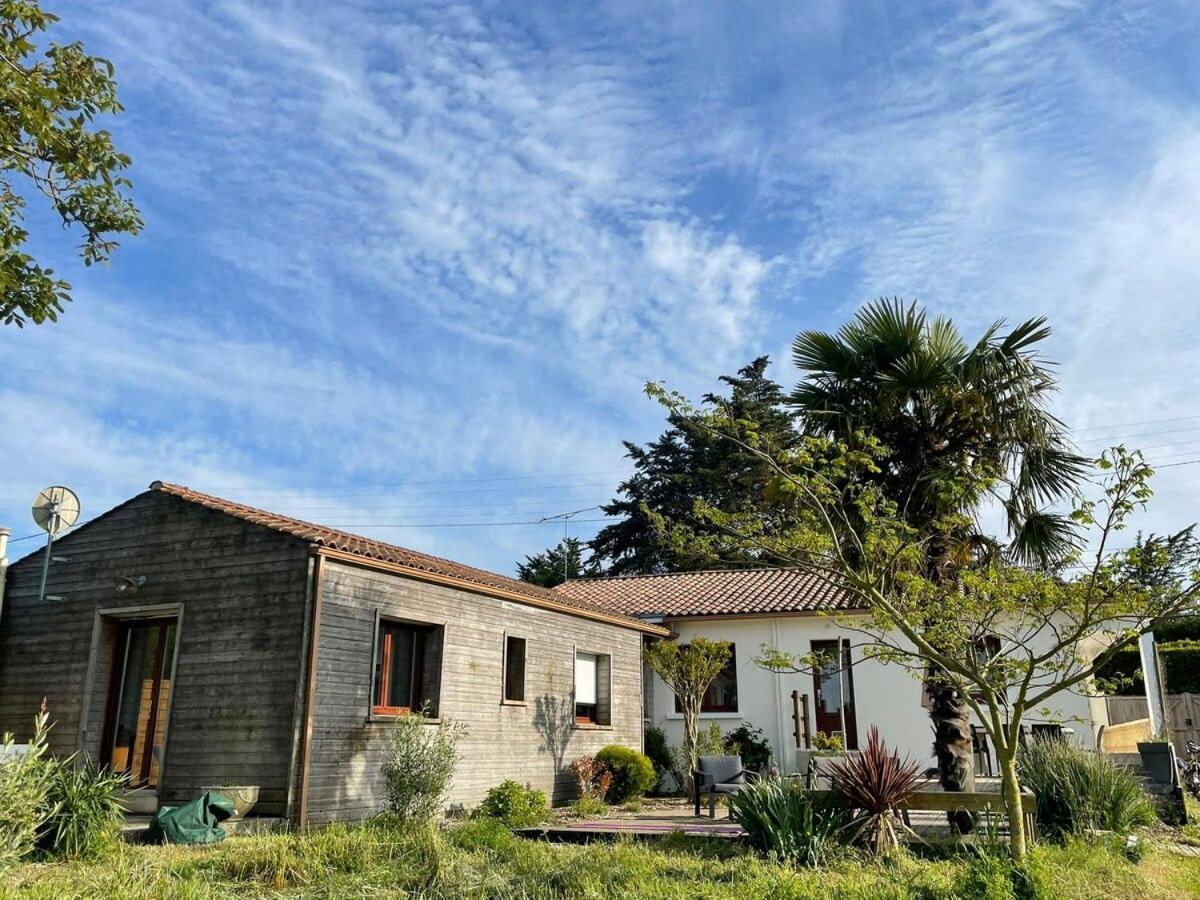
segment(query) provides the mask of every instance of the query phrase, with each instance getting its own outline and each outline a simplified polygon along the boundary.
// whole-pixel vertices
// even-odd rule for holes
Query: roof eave
[[[670,635],[668,629],[634,617],[588,609],[547,599],[536,598],[525,594],[425,570],[420,568],[325,546],[318,540],[312,540],[311,544],[315,555],[352,565],[405,576],[413,579],[455,588],[482,595],[554,611],[662,637]]]

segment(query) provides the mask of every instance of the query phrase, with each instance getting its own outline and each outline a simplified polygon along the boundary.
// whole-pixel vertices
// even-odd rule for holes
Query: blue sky
[[[36,250],[75,283],[76,300],[59,324],[0,331],[0,522],[29,534],[28,502],[44,484],[70,483],[93,515],[161,478],[503,571],[562,534],[556,525],[459,525],[528,521],[605,501],[627,467],[619,441],[654,437],[662,416],[641,390],[653,378],[695,395],[758,354],[772,354],[777,380],[794,382],[786,350],[798,329],[834,327],[878,294],[916,298],[974,331],[996,318],[1049,314],[1064,388],[1059,408],[1088,451],[1123,437],[1163,465],[1200,458],[1200,303],[1200,7],[1189,2],[795,3],[442,4],[213,2],[48,3],[69,34],[115,63],[126,113],[111,127],[134,159],[132,178],[148,226],[105,267],[84,271],[72,257],[73,241],[53,227],[36,227]],[[1143,523],[1159,529],[1198,518],[1200,464],[1162,468],[1156,512]]]

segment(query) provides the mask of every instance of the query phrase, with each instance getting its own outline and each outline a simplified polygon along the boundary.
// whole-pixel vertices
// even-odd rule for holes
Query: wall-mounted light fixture
[[[116,592],[124,594],[134,594],[147,583],[147,577],[143,575],[125,576],[120,579],[116,586]]]

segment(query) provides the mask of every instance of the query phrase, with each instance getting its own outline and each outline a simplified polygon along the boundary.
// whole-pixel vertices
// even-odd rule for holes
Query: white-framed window
[[[611,656],[578,649],[575,654],[574,673],[575,722],[579,725],[611,725]]]

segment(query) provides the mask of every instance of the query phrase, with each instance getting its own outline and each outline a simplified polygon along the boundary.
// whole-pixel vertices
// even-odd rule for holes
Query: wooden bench
[[[997,792],[949,792],[941,790],[920,790],[900,807],[907,823],[907,812],[948,812],[954,810],[963,810],[974,813],[990,812],[997,814],[1004,814],[1003,797]],[[1036,798],[1031,792],[1022,792],[1021,797],[1022,811],[1025,821],[1027,839],[1036,839]],[[834,804],[844,803],[844,799],[837,791],[823,790],[806,791],[811,796]]]

